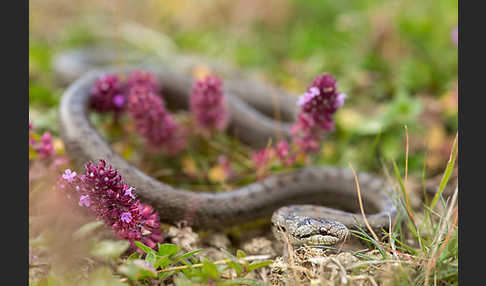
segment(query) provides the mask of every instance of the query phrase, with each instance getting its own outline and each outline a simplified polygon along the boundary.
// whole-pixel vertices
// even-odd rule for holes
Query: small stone
[[[204,243],[219,249],[223,248],[224,249],[229,249],[231,245],[231,243],[229,239],[226,234],[220,233],[213,233],[204,239]]]
[[[337,260],[345,267],[346,267],[360,260],[348,252],[342,252],[337,255]]]
[[[251,255],[271,255],[272,257],[276,256],[276,253],[272,246],[272,242],[266,238],[262,237],[252,238],[249,242],[247,242],[242,245],[242,249],[247,253]]]
[[[169,239],[171,243],[175,244],[181,247],[183,251],[190,251],[199,248],[200,240],[199,235],[193,231],[191,227],[185,227],[179,228],[171,226],[168,230],[167,238]]]

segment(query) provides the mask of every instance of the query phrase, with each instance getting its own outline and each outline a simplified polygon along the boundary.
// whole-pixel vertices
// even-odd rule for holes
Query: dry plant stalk
[[[408,213],[413,224],[415,225],[415,219],[411,210],[410,201],[409,202],[408,182],[408,166],[409,146],[409,141],[408,128],[405,124],[404,129],[405,127],[406,145],[405,164],[405,181],[404,185],[405,195],[406,204]]]
[[[371,227],[368,221],[364,212],[363,202],[362,201],[359,183],[356,172],[355,171],[351,163],[349,165],[353,173],[353,174],[355,181],[356,184],[358,197],[360,208],[361,213],[366,226],[372,235],[374,239],[378,242],[379,242],[379,240],[376,234]]]
[[[452,199],[449,204],[449,207],[447,211],[445,219],[442,221],[441,228],[439,232],[434,241],[434,246],[431,252],[431,258],[428,262],[426,266],[425,273],[425,280],[424,284],[425,286],[429,285],[429,277],[431,269],[435,266],[436,261],[442,252],[442,251],[454,229],[457,223],[458,215],[458,211],[456,206],[458,191],[458,187],[456,187]],[[440,249],[438,251],[438,247],[442,238],[446,232],[447,226],[447,222],[451,220],[452,213],[455,213],[455,217],[453,222],[449,230],[446,238],[443,242]]]

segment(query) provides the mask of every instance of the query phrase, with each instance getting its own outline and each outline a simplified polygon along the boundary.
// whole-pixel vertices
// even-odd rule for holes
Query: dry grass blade
[[[458,188],[456,187],[455,191],[449,205],[445,218],[442,222],[440,229],[437,235],[434,240],[433,247],[430,253],[429,257],[431,257],[426,266],[425,273],[425,280],[424,285],[429,285],[429,278],[431,269],[434,267],[435,263],[441,252],[442,251],[438,251],[440,243],[447,229],[447,224],[451,219],[451,217],[455,210],[456,215],[454,221],[449,229],[449,231],[446,240],[443,241],[441,249],[446,245],[448,238],[451,234],[457,222],[457,209],[456,204],[457,200]]]
[[[434,260],[437,260],[438,256],[439,258],[443,250],[450,238],[453,232],[458,220],[458,210],[456,206],[454,213],[455,212],[454,220],[449,229],[448,233],[437,254],[434,258]]]
[[[408,163],[409,145],[409,139],[408,132],[408,128],[405,124],[404,129],[405,127],[406,142],[406,146],[405,163],[405,184],[407,184],[408,174]],[[408,189],[407,187],[406,189]]]
[[[364,212],[364,209],[361,195],[359,183],[356,172],[355,171],[351,163],[349,165],[353,173],[357,189],[358,198],[360,207],[360,210],[365,224],[368,229],[377,243],[379,240],[376,234],[371,227],[368,221]]]
[[[348,281],[346,269],[345,268],[336,258],[332,257],[329,259],[339,268],[340,272],[341,284],[343,285],[347,284]]]
[[[287,235],[279,225],[278,227],[280,232],[283,233],[283,236],[285,240],[284,247],[284,258],[285,256],[285,251],[287,251],[287,254],[289,259],[290,265],[287,266],[291,269],[291,270],[298,285],[300,285],[300,280],[299,282],[298,276],[296,272],[296,268],[299,268],[300,266],[295,265],[294,255],[294,251],[289,239]]]
[[[405,158],[405,169],[404,188],[404,194],[406,202],[407,210],[412,221],[415,225],[415,219],[411,210],[411,207],[409,199],[408,184],[408,167],[409,147],[409,143],[408,128],[405,124],[404,128],[405,128],[406,143]]]
[[[397,177],[399,183],[400,189],[405,199],[405,205],[408,217],[409,217],[411,222],[412,222],[416,231],[417,228],[415,224],[415,221],[411,207],[409,200],[408,192],[406,186],[405,187],[406,182],[404,183],[402,179],[397,165],[395,161],[393,159],[393,165],[396,177]]]
[[[397,263],[410,264],[415,265],[416,263],[412,261],[404,260],[373,260],[371,261],[367,261],[357,262],[350,265],[346,267],[346,270],[350,270],[364,266],[371,265],[377,265],[391,263]]]

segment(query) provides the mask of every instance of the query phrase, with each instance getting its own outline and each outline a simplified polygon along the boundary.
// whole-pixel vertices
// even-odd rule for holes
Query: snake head
[[[295,216],[290,219],[287,219],[283,221],[274,222],[273,230],[276,236],[285,240],[282,236],[284,235],[288,237],[289,241],[292,245],[302,245],[325,246],[331,246],[343,241],[347,236],[349,231],[347,227],[341,223],[327,219]]]

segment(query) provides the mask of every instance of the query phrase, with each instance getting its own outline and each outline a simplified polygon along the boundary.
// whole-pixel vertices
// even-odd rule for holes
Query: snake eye
[[[328,229],[327,229],[324,227],[320,227],[319,230],[320,234],[327,235],[329,233]]]

